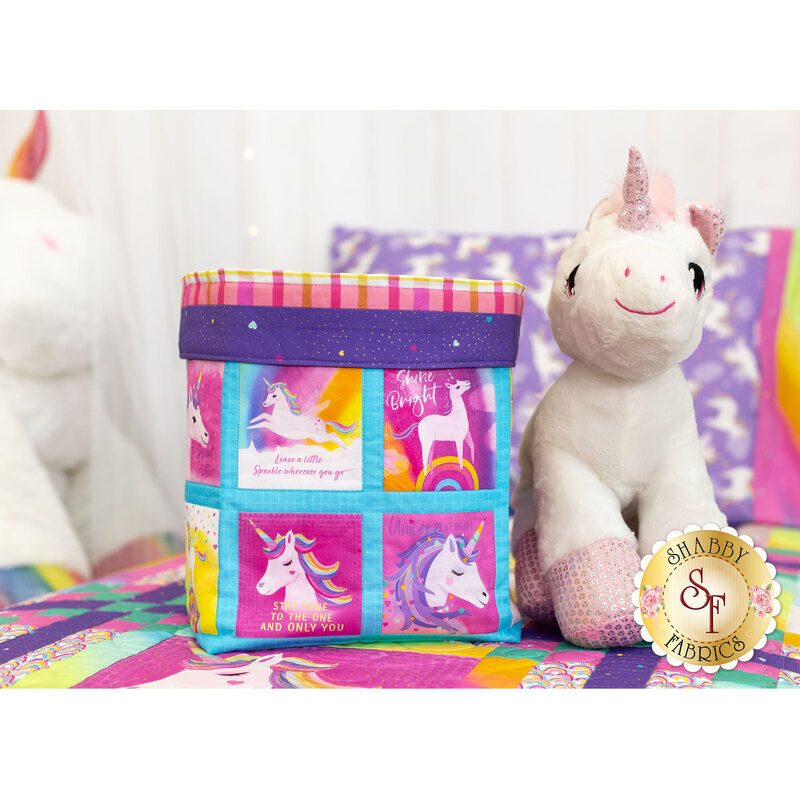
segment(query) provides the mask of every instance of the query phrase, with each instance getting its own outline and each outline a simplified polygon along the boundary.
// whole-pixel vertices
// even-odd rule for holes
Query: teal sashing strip
[[[191,503],[208,507],[219,509],[221,500],[222,493],[220,487],[207,485],[187,480],[185,487],[185,501]]]
[[[238,449],[239,429],[240,365],[235,362],[229,362],[224,365],[221,422],[222,446],[221,450],[220,483],[222,488],[219,520],[219,560],[217,630],[221,633],[235,633],[236,617],[238,605],[239,561],[238,509],[236,504],[235,491],[238,484]]]
[[[220,591],[217,619],[219,636],[198,634],[198,642],[211,654],[241,649],[257,649],[365,641],[441,641],[456,638],[469,641],[519,641],[521,627],[519,621],[513,624],[509,604],[509,557],[508,524],[509,459],[511,415],[510,372],[508,368],[491,368],[496,400],[497,445],[496,484],[494,489],[457,492],[383,492],[383,369],[362,369],[362,439],[363,447],[362,490],[338,491],[238,489],[239,363],[227,363],[224,375],[222,405],[223,434],[222,439],[221,489],[215,499],[210,487],[187,483],[186,500],[204,499],[214,506],[213,500],[221,498],[219,543],[220,557]],[[362,520],[362,619],[360,636],[264,638],[239,637],[235,635],[238,598],[238,511],[261,513],[357,514]],[[451,634],[429,634],[382,637],[383,539],[383,519],[385,514],[440,514],[489,511],[493,513],[495,536],[495,600],[499,616],[497,632],[455,637]]]
[[[508,640],[519,641],[521,636],[521,622],[512,623],[509,582],[510,563],[509,550],[509,498],[510,476],[510,440],[512,421],[511,375],[508,368],[493,368],[496,409],[496,500],[494,514],[495,538],[495,598],[499,615],[499,631],[505,633]]]
[[[382,593],[383,565],[382,551],[383,519],[382,510],[384,495],[383,488],[384,470],[383,415],[384,393],[384,374],[382,369],[364,369],[362,373],[362,405],[364,456],[363,480],[364,494],[362,501],[362,636],[374,637],[380,634],[382,622]]]

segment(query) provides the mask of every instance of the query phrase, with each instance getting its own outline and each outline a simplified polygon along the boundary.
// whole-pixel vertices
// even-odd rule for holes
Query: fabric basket
[[[524,288],[518,283],[411,277],[218,270],[184,277],[179,350],[187,365],[186,509],[187,597],[190,619],[202,647],[210,653],[299,645],[388,640],[449,640],[519,641],[520,624],[509,598],[508,514],[511,401],[510,369],[516,358]]]

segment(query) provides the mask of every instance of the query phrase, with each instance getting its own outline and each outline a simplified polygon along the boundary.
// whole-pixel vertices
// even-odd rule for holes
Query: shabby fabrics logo
[[[642,559],[632,600],[637,607],[633,618],[642,626],[642,638],[651,642],[653,651],[674,666],[683,665],[691,672],[734,668],[738,662],[752,659],[753,651],[764,646],[768,634],[775,630],[780,604],[776,598],[780,592],[774,566],[767,562],[765,549],[756,546],[750,536],[740,535],[731,527],[722,528],[710,523],[701,528],[697,525],[689,525],[682,531],[674,531],[653,546],[652,553]]]

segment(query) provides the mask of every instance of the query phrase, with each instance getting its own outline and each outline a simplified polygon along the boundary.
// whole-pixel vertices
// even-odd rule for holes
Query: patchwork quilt
[[[782,587],[780,616],[765,648],[734,669],[709,675],[672,667],[646,645],[608,650],[584,650],[565,642],[557,632],[526,626],[520,643],[417,642],[332,645],[210,655],[198,646],[186,614],[185,557],[176,555],[136,569],[39,596],[0,611],[0,688],[251,688],[360,687],[413,688],[800,688],[800,529],[770,528],[746,531],[766,547]]]

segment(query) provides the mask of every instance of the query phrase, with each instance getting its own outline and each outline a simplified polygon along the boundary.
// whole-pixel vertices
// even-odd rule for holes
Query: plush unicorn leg
[[[552,601],[555,616],[564,637],[580,646],[593,647],[623,646],[640,640],[640,630],[633,620],[633,608],[630,600],[634,576],[639,566],[635,536],[622,518],[620,500],[611,488],[604,484],[594,470],[574,455],[549,443],[534,442],[535,473],[534,482],[534,504],[540,551],[540,564]]]
[[[552,627],[556,625],[556,621],[552,598],[540,566],[537,536],[535,530],[531,529],[522,534],[515,548],[515,581],[517,605],[520,611],[536,625],[543,627]]]
[[[696,435],[692,439],[691,430],[683,437],[677,437],[673,449],[664,459],[659,469],[651,478],[641,495],[639,505],[638,543],[641,557],[652,552],[653,543],[665,538],[665,531],[682,530],[689,521],[699,524],[711,522],[723,527],[727,524],[726,517],[720,510],[714,498],[713,489]]]

